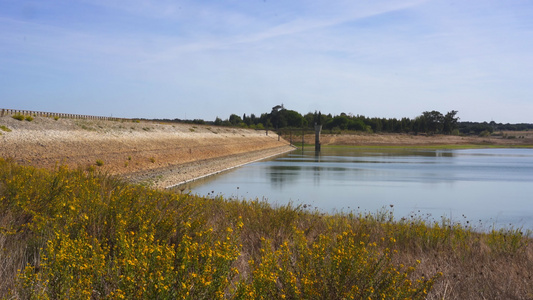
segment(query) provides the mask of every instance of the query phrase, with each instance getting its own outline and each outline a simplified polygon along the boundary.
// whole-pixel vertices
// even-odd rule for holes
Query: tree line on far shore
[[[490,134],[496,131],[514,131],[533,130],[533,124],[505,124],[492,122],[459,122],[458,111],[453,110],[444,114],[436,110],[426,111],[413,119],[405,117],[400,119],[371,117],[342,113],[338,115],[323,114],[319,111],[311,112],[303,115],[296,111],[287,109],[282,105],[277,105],[272,108],[271,112],[262,114],[258,116],[254,114],[243,114],[242,117],[236,114],[232,114],[225,120],[218,117],[213,121],[205,121],[200,119],[190,120],[184,120],[176,119],[163,121],[169,121],[199,124],[210,124],[220,126],[229,126],[256,129],[283,130],[313,129],[315,124],[322,125],[322,129],[327,132],[338,133],[345,131],[354,131],[374,133],[412,133],[417,134],[421,133],[428,134],[473,134],[477,135]]]

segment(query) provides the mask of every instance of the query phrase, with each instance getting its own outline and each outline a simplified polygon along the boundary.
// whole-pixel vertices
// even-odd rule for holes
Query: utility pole
[[[305,130],[306,129],[302,128],[302,154],[304,150],[304,140]]]
[[[317,125],[315,122],[315,152],[320,152],[321,150],[320,139],[320,135],[322,127],[322,125]]]

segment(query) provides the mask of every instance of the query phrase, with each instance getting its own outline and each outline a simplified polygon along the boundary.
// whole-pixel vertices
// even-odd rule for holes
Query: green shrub
[[[34,118],[30,115],[31,116],[26,116],[25,119],[26,121],[30,122],[34,120]]]
[[[272,208],[261,202],[234,202],[221,199],[209,199],[185,194],[179,195],[123,183],[114,178],[80,170],[72,171],[64,166],[53,172],[18,166],[0,159],[0,182],[4,186],[0,193],[0,209],[14,218],[4,230],[10,240],[22,241],[6,250],[9,255],[19,259],[12,265],[24,267],[10,271],[12,278],[2,278],[17,281],[10,287],[12,299],[88,299],[95,295],[99,298],[172,299],[262,299],[272,298],[313,299],[332,297],[378,298],[387,297],[423,299],[431,288],[436,277],[429,275],[427,280],[414,274],[415,266],[396,265],[392,259],[394,252],[380,247],[372,241],[372,237],[340,219],[310,219],[314,227],[325,221],[320,234],[306,233],[309,223],[296,223],[314,215],[302,215],[302,209],[291,207]]]
[[[0,125],[0,129],[6,132],[10,132],[13,131],[4,125]]]
[[[104,165],[104,161],[99,159],[97,160],[96,161],[96,165],[99,166],[103,166]]]
[[[491,135],[491,132],[487,130],[485,130],[478,135],[481,137],[487,137]]]
[[[12,118],[20,121],[24,120],[25,117],[21,114],[16,114],[12,116]]]
[[[87,171],[58,167],[54,172],[19,165],[0,158],[0,250],[0,263],[3,267],[0,279],[0,295],[6,299],[321,299],[471,299],[475,295],[489,293],[487,298],[499,299],[501,288],[513,283],[508,278],[510,271],[497,276],[498,269],[511,265],[516,274],[522,275],[524,290],[513,295],[505,291],[506,298],[527,299],[532,290],[527,283],[531,273],[530,238],[519,230],[492,231],[488,234],[475,233],[447,221],[429,226],[425,221],[413,218],[395,222],[389,213],[328,215],[307,210],[305,206],[271,206],[264,201],[235,201],[217,197],[213,199],[150,189],[137,185],[129,185],[113,177],[97,173],[93,164]],[[495,273],[494,277],[483,277],[481,270],[474,272],[474,267],[483,267],[483,274]],[[464,283],[463,278],[473,278],[477,284]],[[466,295],[456,293],[464,285]],[[438,271],[443,268],[451,274],[443,275]],[[440,288],[440,294],[432,293],[435,288]]]

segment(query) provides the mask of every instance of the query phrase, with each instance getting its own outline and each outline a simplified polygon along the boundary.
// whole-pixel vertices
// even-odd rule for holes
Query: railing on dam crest
[[[118,121],[121,120],[132,120],[130,119],[120,118],[85,115],[75,114],[62,113],[44,112],[27,110],[9,109],[0,109],[0,117],[11,115],[28,115],[33,116],[50,117],[54,118],[54,117],[74,119],[80,119],[103,120]]]

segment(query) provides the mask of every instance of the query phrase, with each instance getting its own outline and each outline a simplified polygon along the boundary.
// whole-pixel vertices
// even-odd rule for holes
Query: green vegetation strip
[[[426,149],[433,150],[474,149],[489,149],[493,148],[497,149],[512,148],[533,148],[533,145],[504,145],[482,144],[437,144],[433,145],[322,145],[320,148],[324,150],[329,149],[349,148],[362,149]],[[314,149],[314,144],[304,144],[304,148],[309,149]],[[302,148],[301,143],[294,143],[292,144],[300,148]]]
[[[440,273],[452,263],[466,264],[480,257],[490,268],[492,260],[501,269],[506,268],[500,259],[524,272],[533,269],[525,257],[530,254],[529,237],[516,230],[494,231],[488,234],[481,234],[448,221],[430,224],[418,218],[394,222],[391,213],[326,215],[302,206],[292,205],[273,207],[262,201],[242,201],[203,197],[153,190],[140,186],[126,184],[115,178],[85,170],[69,170],[66,166],[50,171],[21,166],[0,158],[0,263],[3,267],[0,276],[0,294],[9,299],[101,299],[105,298],[158,299],[426,299],[429,292],[434,299],[460,290],[453,279],[457,274]],[[533,292],[518,289],[503,278],[470,285],[471,289],[492,289],[501,286],[518,293]]]

